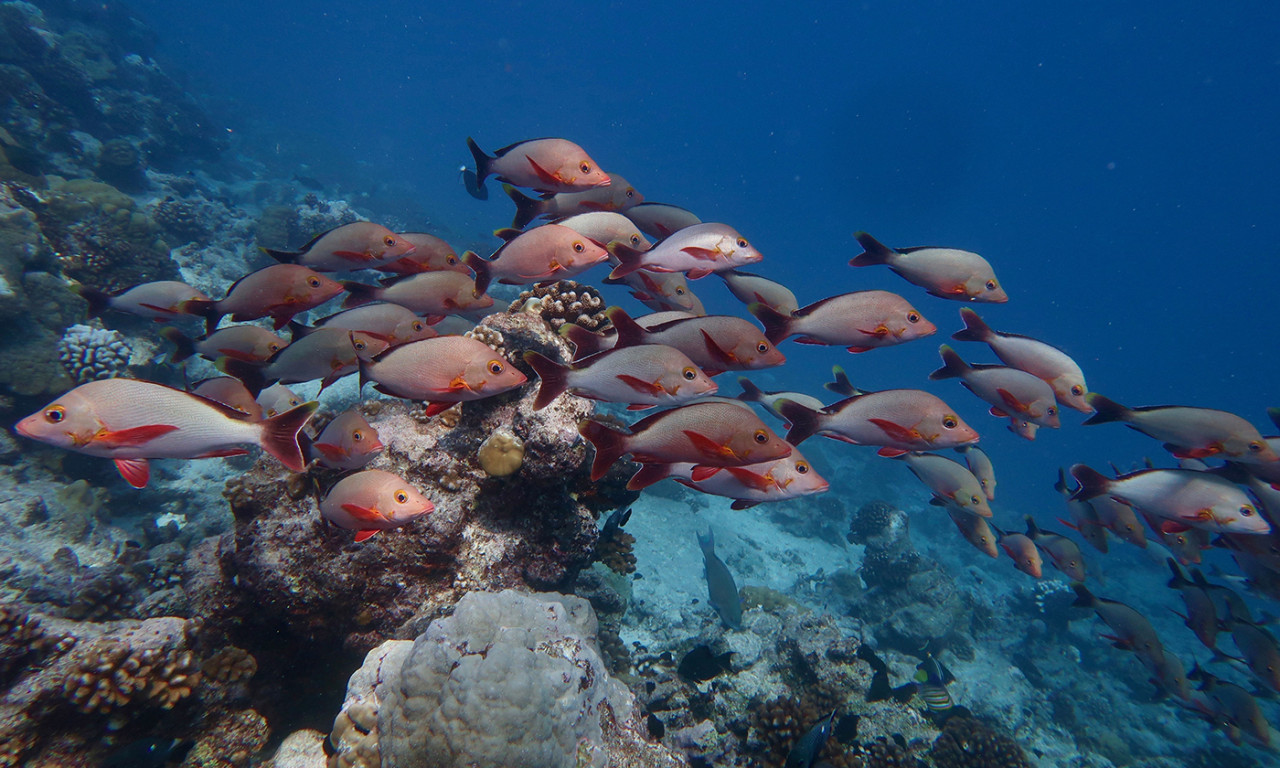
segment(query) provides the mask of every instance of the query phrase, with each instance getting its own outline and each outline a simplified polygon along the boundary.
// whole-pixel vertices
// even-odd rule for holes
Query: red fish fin
[[[312,401],[297,406],[263,422],[260,443],[263,450],[275,457],[289,469],[295,472],[300,472],[304,470],[306,462],[298,441],[298,434],[318,407],[318,402]]]
[[[631,404],[626,407],[627,410],[632,411],[639,411],[651,409],[657,406],[654,405],[635,404]]]
[[[356,261],[363,262],[371,259],[371,255],[365,252],[344,251],[333,251],[333,255],[351,261]]]
[[[625,374],[618,374],[616,378],[637,392],[650,395],[658,395],[663,392],[661,387],[651,382],[647,382],[643,380],[633,376]]]
[[[1222,452],[1218,446],[1211,446],[1200,448],[1191,449],[1166,445],[1175,458],[1184,459],[1201,459],[1211,457]]]
[[[250,452],[246,449],[240,448],[228,448],[210,451],[195,457],[200,459],[209,458],[219,458],[246,455]]]
[[[379,532],[379,529],[365,529],[357,532],[354,541],[358,543],[365,541]]]
[[[736,510],[742,510],[757,506],[760,502],[741,499],[737,499],[731,505],[731,509]]]
[[[619,260],[620,264],[610,272],[609,279],[618,280],[639,270],[644,266],[643,260],[646,252],[635,249],[623,243],[616,241],[610,243],[607,248],[610,254]]]
[[[903,449],[885,447],[881,447],[877,452],[878,455],[888,458],[893,458],[904,455],[910,452]]]
[[[669,464],[650,464],[642,464],[640,469],[632,476],[627,485],[627,490],[641,490],[670,476],[671,468]]]
[[[1175,534],[1184,532],[1190,530],[1190,526],[1171,520],[1167,520],[1162,522],[1159,528],[1160,532],[1166,534]]]
[[[598,421],[584,420],[578,426],[579,433],[593,445],[595,452],[591,472],[591,478],[593,482],[600,479],[617,460],[627,452],[627,439],[630,435],[611,429]]]
[[[900,442],[915,442],[919,440],[919,437],[915,430],[906,428],[891,421],[875,418],[871,418],[867,421],[877,426],[890,438]]]
[[[381,521],[386,518],[375,509],[349,503],[341,504],[341,508],[357,520],[369,522],[376,521]]]
[[[704,339],[705,346],[711,356],[721,363],[732,363],[736,362],[736,358],[732,353],[728,352],[715,342],[709,333],[705,330],[699,330]]]
[[[329,443],[313,443],[313,447],[321,452],[328,460],[338,460],[345,457],[345,453],[340,446]]]
[[[718,259],[721,255],[719,251],[693,246],[689,246],[681,249],[681,251],[688,254],[694,258],[713,261]]]
[[[1025,413],[1028,409],[1028,405],[1019,400],[1015,395],[1003,388],[997,388],[997,392],[1006,404],[1017,413]]]
[[[756,490],[765,491],[776,486],[770,477],[763,474],[739,467],[726,468],[727,472],[745,486]]]
[[[162,436],[178,429],[175,425],[147,425],[116,431],[101,430],[94,437],[94,443],[115,447],[122,446],[138,446],[143,445],[158,437]]]
[[[139,306],[143,308],[149,309],[162,314],[178,314],[172,309],[156,305],[144,303],[140,303]]]
[[[715,270],[699,268],[695,268],[688,271],[686,274],[687,279],[692,280],[697,280],[712,274]]]
[[[851,346],[846,348],[848,352],[857,354],[866,352],[871,351],[873,347]],[[811,342],[805,342],[803,343],[811,343]],[[812,342],[813,344],[818,342]]]
[[[435,401],[426,403],[425,412],[428,417],[434,416],[456,405],[455,401]]]
[[[259,360],[250,354],[236,349],[218,349],[217,352],[221,356],[247,363],[255,363]]]
[[[714,377],[724,372],[722,369],[710,368],[703,368],[703,373],[709,377]]]
[[[568,389],[568,381],[569,367],[552,360],[535,351],[529,351],[524,354],[524,360],[534,371],[538,375],[540,382],[539,390],[534,402],[534,409],[539,410],[547,406]]]
[[[528,162],[535,175],[554,189],[563,186],[561,180],[541,166],[531,157],[525,156]]]
[[[1003,410],[995,406],[993,406],[989,409],[989,413],[993,416],[1000,418],[1008,418],[1012,416]]]
[[[1056,519],[1063,525],[1073,530],[1077,531],[1081,530],[1079,526],[1060,517]]]
[[[728,449],[724,446],[719,444],[702,434],[692,430],[683,430],[682,432],[690,442],[698,451],[711,458],[722,459],[729,453]]]
[[[286,315],[272,315],[270,316],[273,322],[273,330],[279,331],[288,324],[294,315],[294,313]]]
[[[115,459],[116,466],[123,478],[134,488],[144,488],[149,482],[149,464],[147,459]]]
[[[701,482],[711,478],[720,471],[721,467],[716,467],[704,465],[698,465],[692,468],[690,479],[695,482]]]

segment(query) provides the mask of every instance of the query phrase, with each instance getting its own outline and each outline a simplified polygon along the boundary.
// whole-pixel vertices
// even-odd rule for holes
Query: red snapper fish
[[[977,549],[992,558],[998,558],[997,539],[985,518],[971,514],[953,506],[949,505],[944,508],[952,521],[965,539]]]
[[[386,278],[377,286],[345,281],[343,285],[349,294],[344,301],[344,307],[354,307],[376,301],[388,302],[402,306],[419,315],[425,315],[437,321],[445,315],[483,310],[493,306],[494,301],[469,275],[452,271],[437,271]]]
[[[625,284],[631,288],[630,295],[655,312],[674,311],[685,312],[700,316],[707,314],[704,305],[688,286],[687,279],[683,273],[663,273],[641,270],[630,274],[618,280],[604,279],[605,284]]]
[[[694,463],[708,467],[691,475],[693,480],[700,480],[710,476],[714,467],[742,466],[790,456],[792,448],[765,425],[748,406],[735,402],[701,402],[682,406],[652,415],[632,425],[630,433],[619,432],[595,420],[585,420],[579,424],[579,432],[596,448],[591,475],[593,481],[600,479],[616,461],[629,454],[640,464]]]
[[[171,364],[185,360],[197,354],[210,360],[226,357],[252,363],[265,361],[288,345],[288,341],[266,329],[255,325],[233,325],[193,339],[176,328],[168,327],[161,330],[161,335],[174,344],[175,348],[170,357]]]
[[[110,309],[158,321],[170,320],[189,314],[186,303],[192,300],[208,300],[207,296],[200,291],[182,282],[176,281],[158,281],[140,284],[115,294],[109,294],[100,290],[77,284],[74,290],[88,303],[88,315],[91,319]]]
[[[954,506],[968,513],[987,518],[993,515],[981,483],[967,467],[949,458],[935,454],[917,451],[898,455],[895,459],[905,462],[908,468],[933,494],[939,505]]]
[[[605,313],[617,330],[616,348],[636,345],[659,344],[675,347],[686,355],[709,376],[714,376],[726,370],[751,370],[778,366],[785,362],[785,357],[767,339],[759,327],[739,317],[723,315],[681,318],[643,327],[620,308],[612,307]]]
[[[680,230],[703,222],[694,213],[677,206],[661,203],[642,202],[623,211],[645,234],[658,239],[665,239]]]
[[[738,270],[729,270],[716,273],[725,281],[726,286],[735,297],[745,305],[763,304],[784,317],[790,315],[799,309],[798,302],[793,292],[784,285],[755,274]]]
[[[278,382],[286,384],[321,380],[321,392],[339,379],[357,371],[361,360],[370,360],[389,347],[387,340],[366,333],[337,328],[308,328],[294,324],[294,341],[260,366],[229,359],[219,360],[219,366],[223,371],[239,378],[253,391],[261,391],[267,384]]]
[[[318,405],[314,402],[306,403],[264,421],[254,421],[243,412],[209,399],[151,382],[119,378],[89,382],[71,390],[16,425],[16,432],[26,437],[77,453],[113,459],[125,480],[138,489],[146,486],[149,478],[149,459],[171,458],[187,459],[242,455],[248,452],[244,446],[257,446],[279,459],[290,471],[301,472],[305,466],[297,435]]]
[[[1080,463],[1071,467],[1071,474],[1081,486],[1073,495],[1073,499],[1088,500],[1100,497],[1108,497],[1165,520],[1159,529],[1165,533],[1176,533],[1194,527],[1223,533],[1262,534],[1270,532],[1270,525],[1258,511],[1249,496],[1235,484],[1209,473],[1180,469],[1148,469],[1123,475],[1113,480]]]
[[[429,233],[415,232],[406,232],[396,235],[412,245],[414,249],[397,259],[372,265],[376,270],[404,275],[436,271],[454,271],[470,275],[470,270],[463,264],[461,259],[450,245],[442,239]]]
[[[1006,533],[997,529],[997,544],[1009,555],[1017,569],[1036,579],[1041,579],[1043,575],[1043,562],[1040,552],[1032,540],[1025,535],[1017,532]]]
[[[633,482],[644,486],[668,477],[690,488],[707,494],[734,499],[731,508],[737,510],[746,509],[762,503],[771,503],[826,492],[830,485],[794,447],[790,456],[783,458],[736,467],[716,468],[709,474],[706,468],[693,463],[667,464],[645,464]],[[702,479],[692,479],[696,471]]]
[[[1049,344],[1026,336],[996,331],[990,328],[975,311],[966,307],[959,311],[966,328],[952,335],[954,340],[986,343],[1003,363],[1036,376],[1050,385],[1059,403],[1088,414],[1093,410],[1085,400],[1088,389],[1083,372],[1077,363],[1063,351]]]
[[[781,401],[778,407],[783,416],[794,425],[788,433],[788,441],[797,445],[815,433],[856,445],[880,446],[879,455],[893,457],[912,451],[921,451],[960,446],[978,442],[978,434],[957,415],[954,409],[932,394],[920,390],[898,389],[864,393],[847,398],[821,410],[814,410],[790,401]]]
[[[262,248],[263,252],[282,263],[303,265],[317,271],[344,271],[376,267],[412,254],[415,249],[414,245],[384,226],[369,221],[358,221],[342,225],[316,236],[297,251],[292,251]]]
[[[932,295],[945,299],[999,303],[1008,302],[1007,295],[999,283],[990,264],[978,254],[957,249],[934,247],[918,247],[903,249],[894,249],[887,247],[865,232],[859,232],[854,235],[865,251],[850,261],[851,266],[860,267],[884,264],[907,281],[924,288]]]
[[[478,400],[506,392],[526,383],[527,377],[501,355],[482,342],[466,336],[441,336],[395,347],[370,362],[362,361],[360,365],[361,388],[368,381],[374,382],[377,390],[389,396],[428,402],[427,415],[433,415],[459,402]]]
[[[799,343],[844,346],[853,354],[899,344],[933,334],[938,329],[901,296],[885,291],[869,290],[844,294],[824,299],[786,315],[765,304],[752,303],[748,310],[765,326],[768,339],[776,344],[792,336],[798,336]]]
[[[996,483],[993,463],[989,457],[982,449],[975,445],[966,445],[954,449],[963,455],[968,468],[979,481],[986,497],[989,501],[994,500]]]
[[[356,531],[355,542],[363,542],[380,531],[400,527],[434,511],[433,503],[401,477],[387,471],[372,469],[346,476],[336,484],[319,504],[320,512],[325,519],[342,528]]]
[[[1253,425],[1235,414],[1213,409],[1184,406],[1158,406],[1129,408],[1095,393],[1087,395],[1088,402],[1097,412],[1083,423],[1089,425],[1112,422],[1121,422],[1142,433],[1164,442],[1167,449],[1176,457],[1199,459],[1216,456],[1240,462],[1260,464],[1279,461],[1280,457]]]
[[[610,274],[611,278],[619,279],[639,270],[662,272],[683,272],[693,281],[713,273],[760,262],[763,257],[736,229],[722,223],[703,223],[684,228],[647,250],[641,251],[619,243],[610,244],[610,253],[620,262]]]
[[[493,157],[484,153],[472,138],[468,137],[467,142],[476,166],[474,170],[464,169],[463,176],[468,192],[474,197],[483,200],[488,196],[485,180],[491,175],[506,183],[548,193],[575,192],[611,185],[611,179],[580,146],[568,140],[557,138],[542,138],[518,142],[497,150]]]
[[[310,458],[323,466],[333,469],[349,470],[360,469],[375,459],[384,448],[377,432],[358,411],[351,409],[333,419],[310,445]]]
[[[620,242],[640,250],[647,250],[653,245],[631,221],[620,213],[605,211],[597,211],[573,215],[556,219],[550,223],[567,227],[590,239],[603,244],[614,242]],[[499,230],[504,240],[518,235],[520,230]]]
[[[249,274],[234,283],[223,299],[215,301],[195,299],[185,303],[186,312],[206,317],[208,329],[212,333],[222,317],[229,314],[236,323],[270,316],[275,330],[282,328],[296,315],[321,305],[341,293],[343,289],[340,284],[304,266],[291,264],[276,264]]]
[[[481,295],[492,281],[510,285],[521,285],[572,278],[607,260],[609,255],[602,244],[584,236],[569,228],[555,224],[547,224],[525,232],[511,239],[486,260],[473,252],[464,255],[464,262],[476,272],[475,292]]]
[[[264,417],[269,418],[294,408],[304,401],[294,392],[282,384],[276,383],[264,389],[258,394],[256,401],[262,408]]]
[[[537,373],[541,382],[534,406],[535,410],[545,407],[565,391],[570,391],[577,395],[606,402],[627,403],[631,409],[636,410],[662,405],[678,405],[698,397],[715,393],[718,387],[686,355],[675,348],[663,345],[639,345],[615,348],[584,358],[569,365],[560,364],[534,351],[525,352],[524,359]]]
[[[611,181],[609,185],[576,192],[562,192],[537,198],[529,197],[508,184],[503,186],[504,191],[517,206],[512,226],[517,229],[522,229],[537,218],[555,219],[576,214],[598,211],[621,212],[643,202],[644,198],[631,184],[618,174],[609,174]]]
[[[196,382],[191,388],[191,393],[223,404],[243,413],[252,420],[259,421],[264,418],[263,409],[243,383],[234,377],[226,376],[217,376]]]
[[[1056,533],[1041,530],[1030,516],[1026,516],[1026,535],[1036,546],[1049,555],[1052,565],[1074,582],[1082,582],[1086,579],[1085,564],[1082,552],[1075,542],[1066,537]]]
[[[315,324],[317,328],[333,328],[361,332],[388,342],[392,346],[432,337],[439,335],[424,319],[419,317],[410,309],[398,304],[385,302],[368,304],[345,310],[323,318]]]
[[[1015,418],[1055,429],[1061,426],[1054,393],[1048,384],[1036,376],[1012,367],[993,365],[969,365],[949,345],[941,345],[940,352],[944,366],[930,374],[930,380],[958,378],[966,389],[991,405],[991,414],[1001,418]]]

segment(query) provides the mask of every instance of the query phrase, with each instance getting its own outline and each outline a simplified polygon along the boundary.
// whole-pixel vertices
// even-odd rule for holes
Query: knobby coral
[[[571,280],[535,286],[532,290],[522,291],[507,311],[527,311],[542,316],[554,328],[558,329],[566,323],[575,323],[593,331],[601,330],[609,324],[604,312],[608,305],[594,288]]]

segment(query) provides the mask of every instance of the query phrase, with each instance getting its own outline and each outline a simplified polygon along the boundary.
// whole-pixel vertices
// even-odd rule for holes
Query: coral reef
[[[191,695],[202,674],[191,651],[165,647],[136,650],[124,639],[102,639],[85,648],[73,668],[63,680],[63,695],[72,705],[85,714],[109,714],[129,706],[155,706],[169,710]]]
[[[997,732],[981,721],[962,717],[952,717],[947,721],[942,732],[929,750],[929,756],[937,768],[1031,768],[1032,764],[1019,745],[1007,736]]]
[[[67,328],[58,345],[58,359],[75,384],[82,384],[89,381],[118,377],[127,373],[132,351],[119,331],[105,329],[77,323]]]
[[[608,327],[609,323],[604,313],[608,305],[594,288],[571,280],[563,280],[548,284],[539,285],[529,290],[522,291],[509,308],[510,312],[524,311],[537,314],[546,319],[556,330],[565,323],[575,323],[594,332]]]
[[[491,477],[504,477],[518,472],[523,464],[524,456],[524,441],[507,427],[500,427],[490,434],[481,444],[477,452],[477,458],[482,469]]]
[[[148,185],[145,169],[145,160],[137,147],[126,139],[116,138],[104,142],[100,149],[95,171],[98,178],[127,193],[134,194],[144,191]]]

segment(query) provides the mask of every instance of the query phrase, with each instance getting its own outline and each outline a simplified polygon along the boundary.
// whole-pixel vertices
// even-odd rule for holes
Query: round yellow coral
[[[482,468],[492,477],[500,477],[509,475],[518,471],[522,465],[524,456],[524,442],[508,428],[503,427],[494,431],[480,446],[478,456]]]

